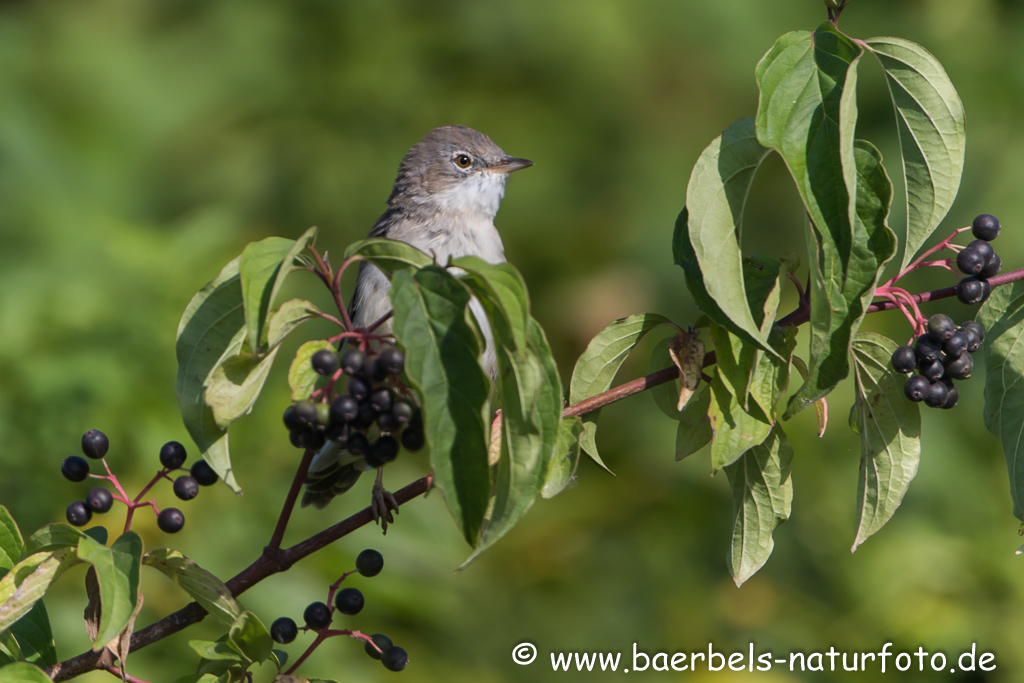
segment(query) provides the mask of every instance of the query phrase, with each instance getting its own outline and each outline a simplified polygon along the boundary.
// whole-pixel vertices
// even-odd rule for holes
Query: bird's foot
[[[377,476],[372,489],[371,512],[375,522],[381,525],[383,533],[386,534],[388,524],[394,524],[393,511],[396,515],[399,510],[399,506],[392,493],[384,489],[382,478],[382,468],[377,469]]]

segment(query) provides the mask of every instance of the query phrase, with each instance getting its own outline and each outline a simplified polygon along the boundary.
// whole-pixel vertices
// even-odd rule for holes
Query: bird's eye
[[[455,163],[459,168],[466,169],[470,167],[472,163],[472,158],[467,154],[463,152],[458,152],[453,158]]]

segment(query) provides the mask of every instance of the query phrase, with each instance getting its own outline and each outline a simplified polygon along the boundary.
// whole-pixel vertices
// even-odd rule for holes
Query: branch
[[[227,582],[232,595],[237,597],[255,584],[276,573],[287,570],[291,565],[357,529],[373,521],[371,510],[367,507],[327,529],[285,550],[266,549],[252,564]],[[134,633],[131,638],[130,651],[134,651],[179,631],[204,619],[208,612],[193,601],[176,612]],[[57,664],[46,671],[53,681],[62,681],[70,679],[99,667],[101,653],[89,651]],[[395,500],[401,505],[425,493],[431,485],[433,476],[427,475],[394,493]]]
[[[252,564],[226,583],[233,595],[237,596],[264,579],[276,573],[287,570],[291,565],[357,529],[373,521],[372,510],[368,507],[335,525],[283,551],[269,546]],[[673,380],[679,377],[678,367],[671,366],[619,385],[599,394],[564,408],[563,417],[578,416]],[[132,635],[130,651],[137,650],[202,620],[208,613],[194,602]],[[67,680],[98,667],[100,654],[90,651],[55,665],[46,672],[55,681]],[[395,492],[395,499],[401,505],[425,493],[432,483],[433,475],[428,475]],[[784,326],[797,326],[810,320],[809,306],[801,306],[779,320],[778,324]],[[950,287],[911,296],[918,304],[955,296],[955,287]],[[988,279],[991,286],[995,287],[1024,279],[1024,268]],[[874,313],[897,308],[893,301],[881,301],[870,305],[865,312]],[[717,358],[713,351],[705,355],[704,367],[714,364]]]

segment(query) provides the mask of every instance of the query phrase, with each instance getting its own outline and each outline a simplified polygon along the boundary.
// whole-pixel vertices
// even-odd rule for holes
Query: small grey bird
[[[505,262],[502,240],[493,222],[504,194],[509,173],[532,165],[531,161],[506,155],[489,137],[468,127],[453,125],[436,128],[425,135],[402,160],[386,210],[369,233],[369,237],[380,237],[404,241],[433,256],[439,264],[446,264],[451,258],[472,255],[491,263]],[[363,458],[346,452],[330,441],[311,462],[302,504],[322,508],[334,497],[347,491],[368,467]],[[367,327],[390,311],[389,282],[378,267],[362,262],[348,312],[355,327]],[[496,358],[491,332],[479,302],[473,299],[470,306],[485,336],[484,367],[493,378],[496,373]],[[387,518],[387,502],[382,499],[379,480],[374,492],[374,511]],[[377,329],[378,334],[391,330],[389,321]]]

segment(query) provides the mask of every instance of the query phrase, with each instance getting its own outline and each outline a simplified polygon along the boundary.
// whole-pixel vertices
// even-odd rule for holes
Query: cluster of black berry
[[[961,302],[970,305],[982,303],[990,296],[991,288],[988,279],[998,274],[1002,266],[1001,260],[989,243],[999,235],[1001,228],[999,220],[988,214],[983,214],[976,217],[972,224],[972,233],[976,239],[972,241],[956,255],[956,267],[966,276],[956,286],[956,295]]]
[[[307,606],[303,615],[305,629],[320,632],[327,628],[332,622],[334,610],[349,616],[358,614],[364,607],[364,596],[359,589],[348,587],[340,590],[334,595],[334,608],[323,602],[314,602]],[[364,648],[368,655],[381,661],[386,668],[392,671],[402,671],[408,663],[408,655],[404,649],[394,645],[389,637],[383,634],[374,634],[371,638],[373,644],[366,642]],[[365,577],[373,577],[381,572],[384,562],[381,552],[371,549],[366,549],[359,554],[356,561],[356,572]],[[274,621],[270,629],[271,638],[276,642],[283,644],[291,643],[297,636],[299,628],[294,620],[288,617],[281,617]],[[348,631],[330,635],[351,635]],[[349,574],[345,574],[339,582],[345,578]]]
[[[380,467],[395,459],[401,447],[409,451],[418,451],[424,445],[424,432],[420,410],[395,392],[396,379],[404,369],[404,355],[396,348],[386,348],[373,358],[356,349],[350,349],[340,356],[330,348],[317,351],[311,359],[314,370],[321,375],[333,376],[339,368],[348,376],[347,392],[336,396],[329,402],[298,401],[285,410],[283,419],[293,445],[299,448],[320,448],[328,440],[338,442],[354,455],[362,455],[370,467]],[[369,431],[375,425],[379,433],[371,442]]]
[[[977,351],[984,339],[984,331],[981,325],[975,321],[967,321],[958,327],[948,315],[939,313],[929,318],[926,334],[919,336],[914,346],[901,346],[893,353],[891,361],[893,369],[901,373],[912,373],[904,385],[904,392],[909,400],[917,402],[923,401],[927,406],[946,409],[955,407],[960,393],[953,380],[969,379],[973,369],[973,358],[971,354]]]
[[[74,526],[83,526],[90,522],[93,513],[101,514],[109,511],[115,499],[114,495],[105,487],[93,487],[88,493],[84,501],[74,501],[67,507],[66,520]],[[189,474],[180,476],[173,483],[173,491],[178,498],[185,501],[195,498],[201,486],[208,486],[216,483],[219,477],[205,460],[199,460],[192,465]],[[170,478],[167,473],[182,467],[187,456],[184,446],[175,440],[161,446],[159,457],[164,469],[157,473],[155,479],[163,477]],[[82,436],[82,452],[89,458],[99,460],[105,457],[109,448],[109,439],[102,431],[91,429]],[[81,482],[91,475],[88,461],[78,456],[69,456],[62,461],[61,474],[71,482]],[[178,508],[165,508],[157,516],[158,527],[166,533],[175,533],[184,526],[184,515]],[[120,501],[133,508],[145,505],[137,500],[133,501],[118,497]],[[101,478],[113,481],[113,475],[94,475]]]

